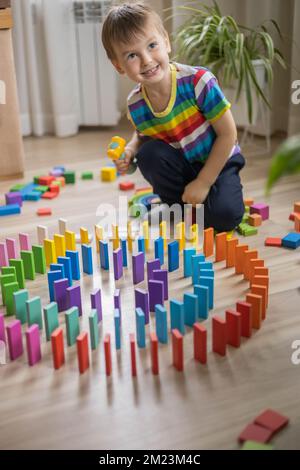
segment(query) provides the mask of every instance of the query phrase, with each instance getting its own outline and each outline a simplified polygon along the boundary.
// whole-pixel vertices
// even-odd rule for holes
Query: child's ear
[[[117,61],[118,60],[112,60],[112,63],[115,68],[119,74],[123,74],[125,73],[121,66],[120,65]]]
[[[165,38],[168,55],[169,54],[171,53],[171,46],[169,36],[167,32],[165,32]]]

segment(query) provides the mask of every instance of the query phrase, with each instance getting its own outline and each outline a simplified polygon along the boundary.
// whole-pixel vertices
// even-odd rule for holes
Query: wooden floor
[[[300,177],[291,177],[280,181],[269,200],[271,218],[260,227],[258,235],[245,239],[252,249],[256,247],[270,270],[270,296],[268,314],[262,328],[254,333],[250,340],[243,340],[240,349],[229,348],[225,359],[211,352],[211,322],[206,320],[209,342],[208,364],[204,367],[193,361],[192,331],[188,330],[184,338],[184,373],[177,372],[171,365],[171,345],[159,346],[160,376],[155,378],[151,373],[149,347],[137,351],[138,377],[133,381],[131,377],[128,334],[135,331],[133,287],[130,268],[125,273],[124,278],[115,284],[121,289],[122,305],[122,350],[116,354],[114,347],[113,308],[114,274],[100,272],[98,261],[94,255],[94,276],[82,275],[81,282],[84,311],[81,328],[88,329],[89,295],[93,288],[102,287],[104,314],[99,349],[91,354],[91,368],[81,377],[78,372],[76,347],[66,348],[66,364],[58,371],[53,370],[50,346],[42,335],[42,361],[34,367],[28,367],[26,354],[17,360],[0,366],[0,449],[238,449],[237,436],[254,417],[267,407],[277,410],[290,417],[290,424],[271,441],[277,449],[300,448],[300,366],[291,364],[292,342],[300,337],[300,251],[264,247],[265,236],[283,236],[293,228],[288,218],[293,206],[293,202],[300,199]],[[30,233],[32,241],[36,242],[36,225],[41,224],[48,226],[51,237],[58,230],[57,221],[61,216],[67,219],[69,228],[77,232],[82,225],[92,230],[99,218],[96,214],[100,202],[118,204],[118,183],[101,183],[98,174],[105,157],[105,149],[110,138],[117,131],[110,129],[103,131],[85,130],[75,137],[62,139],[51,137],[25,139],[26,163],[27,172],[24,181],[30,181],[34,175],[48,172],[54,165],[63,164],[77,172],[77,183],[64,188],[58,198],[48,203],[53,209],[52,217],[38,218],[35,209],[46,204],[41,202],[25,202],[21,214],[0,219],[0,239],[15,237],[20,231]],[[223,263],[216,264],[215,307],[212,313],[224,314],[226,308],[234,308],[236,300],[245,298],[247,284],[230,269],[225,269]],[[256,201],[264,201],[264,184],[270,156],[249,156],[249,151],[245,150],[247,165],[241,174],[246,198],[252,196]],[[170,275],[170,298],[181,300],[185,291],[193,291],[189,279],[183,278],[181,269]],[[49,303],[46,276],[38,275],[36,280],[25,282],[31,296],[40,295],[44,305]],[[106,378],[104,364],[103,337],[106,332],[112,332],[113,372],[111,379]],[[84,170],[93,170],[97,176],[94,181],[82,181],[79,174]],[[0,195],[4,194],[13,184],[21,180],[0,181]],[[125,123],[118,128],[117,133],[129,138],[129,130]],[[136,174],[131,178],[139,185],[145,184],[140,174]],[[154,329],[153,317],[149,328]],[[279,143],[275,138],[273,147]],[[154,258],[151,251],[148,259]]]

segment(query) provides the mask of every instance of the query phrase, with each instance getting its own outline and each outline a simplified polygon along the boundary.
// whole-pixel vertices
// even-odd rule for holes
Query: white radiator
[[[119,122],[120,114],[117,103],[118,101],[117,90],[117,75],[112,65],[106,56],[106,54],[101,42],[101,35],[103,19],[112,2],[107,0],[97,1],[84,1],[73,1],[76,42],[77,60],[79,90],[80,112],[80,123],[83,125],[115,125]]]

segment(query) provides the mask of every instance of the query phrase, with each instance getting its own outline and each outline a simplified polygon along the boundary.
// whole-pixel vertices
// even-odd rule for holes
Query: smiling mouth
[[[142,72],[142,75],[150,75],[156,72],[159,66],[158,64],[157,66],[154,67],[154,68],[147,70],[149,71]]]

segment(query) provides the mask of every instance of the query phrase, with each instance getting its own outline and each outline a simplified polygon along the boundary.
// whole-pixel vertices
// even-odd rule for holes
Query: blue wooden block
[[[38,185],[37,185],[34,183],[29,183],[19,190],[19,191],[22,195],[22,200],[25,200],[25,195],[33,191]]]
[[[114,310],[114,316],[115,334],[115,339],[116,349],[120,349],[121,347],[121,340],[120,321],[120,312],[118,308]]]
[[[61,263],[51,263],[49,267],[50,267],[50,271],[61,271],[62,273],[63,278],[66,277],[65,274],[65,269],[63,264]]]
[[[60,271],[49,271],[47,274],[48,281],[48,285],[50,302],[54,302],[55,301],[54,290],[54,283],[56,280],[63,279],[62,272]]]
[[[200,272],[200,270],[206,269],[213,270],[213,264],[212,262],[202,261],[200,262],[198,262],[198,272]]]
[[[170,300],[170,310],[171,326],[171,330],[176,329],[178,329],[183,336],[185,334],[184,315],[184,303],[176,300]]]
[[[109,242],[105,241],[100,240],[99,242],[100,260],[100,264],[101,268],[105,270],[109,270],[109,260],[108,243]]]
[[[3,216],[16,214],[21,213],[21,208],[19,204],[11,204],[9,205],[4,205],[0,206],[0,216]]]
[[[64,277],[68,278],[69,284],[69,286],[72,286],[72,271],[71,258],[67,256],[63,257],[58,257],[57,259],[58,263],[59,263],[63,264],[65,272],[65,276]]]
[[[198,280],[202,279],[200,278],[203,277],[207,277],[214,278],[214,274],[215,274],[213,270],[208,270],[205,269],[201,270],[200,271]],[[201,284],[199,281],[198,284]]]
[[[194,294],[197,295],[198,299],[198,318],[202,318],[206,319],[208,318],[209,304],[209,287],[201,285],[195,285],[194,288]]]
[[[128,266],[127,251],[127,241],[126,239],[122,239],[121,241],[122,255],[123,263],[123,267],[127,267]]]
[[[167,319],[167,313],[166,308],[161,305],[157,304],[155,306],[155,314],[156,334],[159,342],[165,344],[169,343],[168,342],[168,338]]]
[[[198,314],[198,297],[196,294],[188,293],[184,293],[184,321],[185,325],[192,327],[197,320]]]
[[[168,271],[171,272],[178,269],[179,267],[179,244],[177,240],[174,241],[168,244]]]
[[[92,247],[88,245],[84,244],[82,244],[81,247],[82,252],[82,256],[83,272],[90,275],[91,274],[93,274],[92,252]]]
[[[24,200],[33,201],[36,201],[40,199],[42,194],[41,192],[35,191],[31,191],[29,192],[24,194],[24,199],[22,195],[22,199]]]
[[[156,239],[154,243],[155,251],[155,258],[160,260],[160,265],[162,266],[164,263],[164,241],[162,237],[160,237]]]
[[[194,248],[187,248],[183,250],[184,264],[184,277],[188,277],[192,275],[192,256],[196,255],[196,249]]]
[[[193,285],[197,283],[198,281],[198,263],[206,261],[205,260],[205,256],[202,254],[192,255],[192,281]]]
[[[68,250],[66,250],[66,256],[70,258],[71,262],[72,278],[74,280],[78,280],[80,279],[80,275],[79,256],[78,251]]]
[[[138,308],[135,309],[136,315],[136,329],[137,343],[139,348],[145,348],[146,344],[145,327],[145,315],[142,309],[138,307]]]
[[[282,246],[294,249],[298,248],[300,245],[300,233],[296,233],[290,232],[292,233],[288,233],[283,239],[282,237]]]
[[[138,239],[138,250],[139,252],[143,252],[144,256],[144,264],[145,262],[145,240],[143,236],[139,236]]]
[[[209,309],[212,309],[214,306],[214,278],[207,277],[201,276],[199,280],[199,284],[203,286],[207,286],[209,289]]]

